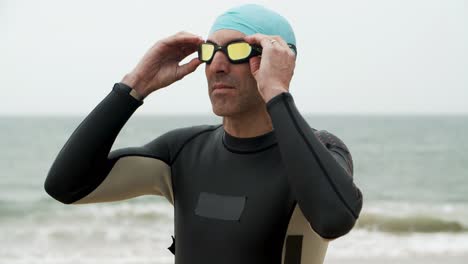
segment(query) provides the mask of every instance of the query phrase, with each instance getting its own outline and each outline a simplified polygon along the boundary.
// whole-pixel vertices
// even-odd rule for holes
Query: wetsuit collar
[[[233,152],[240,153],[250,153],[259,152],[269,148],[276,144],[276,139],[274,130],[265,134],[258,136],[254,137],[244,138],[235,137],[229,134],[222,128],[223,138],[223,143],[225,147],[229,150]]]

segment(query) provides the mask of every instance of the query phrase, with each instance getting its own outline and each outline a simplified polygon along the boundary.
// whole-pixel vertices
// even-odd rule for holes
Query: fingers
[[[244,40],[250,44],[254,44],[262,46],[262,48],[272,47],[272,44],[270,40],[273,37],[258,33],[256,34],[255,34],[244,37]]]
[[[279,36],[274,36],[273,35],[272,40],[276,40],[276,42],[272,43],[273,45],[278,44],[285,48],[289,48],[289,47],[285,40]]]
[[[184,44],[184,45],[180,47],[179,51],[183,58],[184,58],[193,53],[197,51],[199,46],[198,44]]]
[[[203,38],[197,35],[190,33],[182,31],[163,40],[162,42],[167,45],[172,46],[178,46],[182,45],[189,46],[197,46],[202,43],[204,42]]]
[[[258,33],[256,34],[255,34],[244,37],[244,40],[250,44],[252,44],[261,45],[263,49],[281,49],[288,50],[289,54],[294,54],[294,53],[289,47],[285,40],[279,36],[271,36]]]
[[[205,41],[199,36],[186,32],[180,32],[163,40],[162,39],[160,47],[161,55],[171,59],[181,61],[190,55],[197,51],[200,44]]]
[[[265,48],[266,47],[270,47],[279,44],[282,46],[287,46],[286,42],[279,36],[271,36],[258,33],[256,34],[250,35],[243,38],[248,42],[247,43],[260,45]]]
[[[202,62],[197,58],[193,58],[192,60],[185,64],[178,66],[177,70],[176,71],[176,80],[179,80],[196,70],[196,69]]]

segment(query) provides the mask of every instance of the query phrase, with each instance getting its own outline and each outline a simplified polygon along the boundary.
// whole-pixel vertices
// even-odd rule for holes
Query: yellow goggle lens
[[[201,60],[204,61],[208,61],[212,57],[214,50],[214,46],[211,44],[202,44],[201,47]]]
[[[233,60],[239,60],[247,58],[251,52],[252,48],[251,47],[248,43],[244,43],[240,42],[242,43],[237,43],[229,44],[227,47],[228,56]]]

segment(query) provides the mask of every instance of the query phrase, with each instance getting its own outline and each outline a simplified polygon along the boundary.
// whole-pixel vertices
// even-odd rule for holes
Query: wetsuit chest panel
[[[246,197],[242,196],[234,196],[220,195],[209,193],[204,192],[200,193],[195,212],[197,215],[205,217],[223,220],[239,221],[245,206]]]
[[[222,144],[213,136],[187,145],[172,167],[175,197],[176,263],[202,263],[209,260],[225,263],[280,263],[284,239],[294,204],[290,191],[286,175],[281,162],[280,154],[276,147],[256,153],[244,154],[233,153],[225,149]],[[209,210],[207,206],[200,205],[200,199],[208,203],[214,204],[213,208],[218,208],[224,201],[228,207],[230,202],[236,203],[243,208],[226,208],[228,215],[241,214],[233,220],[220,219],[219,212],[211,212],[197,213],[201,206],[203,210]],[[207,195],[212,200],[206,201]]]

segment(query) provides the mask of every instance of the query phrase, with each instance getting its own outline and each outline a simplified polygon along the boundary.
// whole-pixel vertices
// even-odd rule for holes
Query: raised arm
[[[353,168],[351,156],[347,147],[335,136],[325,131],[318,131],[314,132],[300,114],[295,105],[292,96],[288,93],[282,93],[268,102],[268,110],[273,123],[282,158],[287,171],[291,186],[300,208],[312,227],[320,236],[330,239],[339,237],[349,232],[354,225],[362,208],[362,194],[353,182],[352,174]]]
[[[271,36],[260,34],[256,34],[245,37],[245,40],[252,44],[262,45],[262,57],[255,57],[250,59],[251,71],[257,82],[258,90],[265,102],[269,113],[292,190],[297,200],[299,207],[315,232],[324,238],[331,239],[339,237],[349,232],[354,225],[359,215],[362,205],[362,196],[360,190],[354,185],[352,177],[352,159],[347,147],[337,138],[331,134],[318,131],[317,136],[298,111],[289,90],[290,82],[294,73],[296,54],[280,36]],[[322,132],[323,144],[319,137]]]
[[[170,184],[170,170],[166,155],[167,151],[162,146],[158,149],[152,148],[148,145],[138,148],[130,148],[122,149],[109,153],[112,146],[120,130],[134,112],[143,103],[130,95],[131,88],[122,84],[116,84],[109,95],[86,117],[67,141],[54,162],[45,181],[45,190],[53,197],[64,204],[112,201],[124,199],[146,194],[154,194],[163,195],[172,201],[172,188]]]
[[[64,203],[85,203],[111,201],[129,198],[145,194],[157,194],[166,196],[173,203],[173,197],[170,176],[170,163],[164,137],[139,148],[131,148],[123,149],[109,153],[112,146],[119,132],[130,117],[141,104],[143,99],[156,90],[163,88],[191,73],[202,63],[196,58],[184,64],[179,64],[182,60],[197,50],[198,45],[204,41],[198,36],[185,32],[180,32],[174,35],[156,42],[148,51],[133,70],[123,78],[122,82],[115,85],[111,93],[93,110],[77,128],[59,153],[48,174],[45,184],[45,189],[52,197]]]

